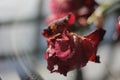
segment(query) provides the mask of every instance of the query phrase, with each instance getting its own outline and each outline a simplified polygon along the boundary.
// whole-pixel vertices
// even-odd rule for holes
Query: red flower
[[[94,6],[98,6],[98,4],[94,1],[96,0],[51,0],[50,3],[50,8],[53,14],[59,14],[63,13],[76,12],[76,10],[77,10],[84,6],[88,7],[90,9],[96,7]]]
[[[86,36],[80,36],[76,34],[72,33],[70,33],[70,32],[66,30],[62,33],[59,34],[59,35],[52,37],[54,38],[48,39],[47,38],[48,46],[45,56],[46,60],[47,60],[48,66],[47,68],[52,72],[57,72],[66,76],[68,71],[70,71],[74,69],[84,67],[87,63],[89,61],[97,62],[97,63],[101,62],[99,60],[99,56],[96,56],[97,47],[100,41],[102,40],[105,33],[106,32],[102,29],[98,29],[96,30],[90,34]]]
[[[80,8],[82,5],[80,0],[51,0],[50,3],[50,8],[53,14],[57,14],[66,13],[73,12]]]
[[[66,15],[70,12],[71,12],[75,13],[77,17],[78,17],[78,16],[83,18],[84,17],[86,19],[92,14],[95,9],[96,8],[94,7],[99,5],[94,1],[96,0],[51,0],[50,4],[50,8],[52,13],[52,16],[48,17],[47,22],[48,24],[53,21],[62,17]],[[82,11],[83,9],[81,8],[85,7],[86,9],[86,11]]]

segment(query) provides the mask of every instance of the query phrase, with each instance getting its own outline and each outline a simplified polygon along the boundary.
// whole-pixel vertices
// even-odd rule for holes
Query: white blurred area
[[[1,0],[0,3],[0,12],[1,10],[0,15],[0,21],[5,21],[12,20],[21,19],[32,18],[36,16],[36,13],[38,10],[37,11],[38,7],[39,0],[21,0],[23,1],[19,0]]]
[[[44,9],[44,12],[42,8],[42,10],[39,10],[41,5],[40,5],[42,1],[43,0],[1,0],[0,3],[0,80],[28,80],[30,79],[26,79],[28,76],[29,70],[26,69],[26,65],[29,66],[31,66],[32,65],[31,58],[27,59],[27,57],[30,57],[29,54],[39,49],[40,27],[40,23],[41,19],[35,19],[41,14],[40,18],[42,16],[43,12],[46,13]],[[46,3],[42,3],[45,6]],[[24,56],[25,54],[29,56]],[[48,14],[44,14],[44,16],[46,15]],[[25,79],[24,78],[25,75]]]
[[[37,17],[40,13],[43,14],[44,14],[44,16],[48,15],[48,13],[46,9],[47,8],[46,5],[47,5],[46,2],[48,0],[45,0],[42,4],[44,5],[45,9],[39,10],[41,6],[42,5],[40,5],[42,1],[40,0],[21,0],[23,1],[19,0],[1,0],[0,3],[0,54],[9,54],[14,52],[15,46],[17,50],[21,51],[30,50],[32,51],[39,43],[36,42],[36,34],[38,34],[39,25],[36,26],[36,21],[29,22],[29,20],[31,20],[37,18]],[[40,35],[40,32],[39,33]]]
[[[42,76],[43,80],[71,80],[75,80],[76,74],[76,70],[71,71],[69,72],[67,78],[62,75],[54,73],[52,74],[47,70],[47,66],[46,62],[44,58],[44,50],[46,47],[45,39],[40,35],[42,30],[46,25],[45,24],[45,17],[49,15],[50,15],[50,11],[48,5],[49,0],[1,0],[0,3],[0,56],[3,56],[8,58],[2,59],[4,58],[0,57],[0,78],[3,80],[35,80],[33,79],[24,79],[24,76],[31,76],[31,74],[29,74],[31,68],[40,75]],[[105,21],[105,28],[107,31],[105,38],[98,49],[98,55],[100,55],[100,57],[101,63],[99,64],[91,62],[88,63],[86,67],[82,68],[83,79],[86,80],[120,80],[120,53],[120,43],[117,44],[113,46],[110,42],[111,41],[113,32],[115,32],[115,28],[114,28],[116,21],[117,15],[115,14],[109,14],[111,15],[107,17]],[[106,4],[109,3],[113,2],[115,0],[95,0],[100,3],[105,1]],[[38,59],[34,61],[31,61],[34,59],[33,55],[37,54],[35,53],[40,53],[37,55]],[[16,55],[12,57],[17,57],[15,58],[9,59],[9,55]],[[19,54],[22,55],[27,54],[27,56],[19,56]],[[34,54],[31,56],[30,52]],[[42,80],[42,79],[34,79],[37,80]],[[109,42],[107,44],[103,44],[107,42]],[[110,54],[111,55],[113,56],[111,58]],[[36,52],[37,50],[38,48],[38,52]]]
[[[1,55],[2,53],[7,54],[14,52],[15,49],[19,50],[18,51],[33,50],[36,44],[35,42],[36,36],[35,37],[36,33],[36,28],[35,26],[34,28],[35,24],[31,23],[27,24],[23,24],[17,25],[19,24],[13,25],[8,25],[4,26],[4,25],[0,27],[0,45],[1,43],[0,50]]]
[[[0,45],[1,43],[0,50],[0,54],[2,53],[7,54],[12,53],[14,51],[14,47],[18,48],[17,49],[22,51],[28,49],[28,50],[32,50],[35,45],[35,39],[36,29],[35,24],[34,22],[30,23],[22,23],[20,24],[16,23],[16,21],[21,20],[30,19],[35,18],[38,13],[37,10],[38,12],[37,8],[38,10],[38,4],[39,0],[21,0],[23,1],[19,0],[1,0],[0,5],[0,24],[1,22],[0,27]],[[8,22],[8,23],[10,22],[14,22],[10,24],[2,24],[3,21],[3,23]]]

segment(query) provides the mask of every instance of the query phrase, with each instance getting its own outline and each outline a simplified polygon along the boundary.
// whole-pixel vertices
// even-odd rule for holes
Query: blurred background
[[[120,1],[118,0],[97,0],[95,1],[101,5],[97,8],[96,12],[100,12],[105,15],[104,16],[104,27],[107,31],[103,40],[98,48],[98,52],[96,53],[101,56],[100,57],[101,63],[99,64],[91,62],[90,62],[84,67],[79,70],[74,70],[69,72],[67,77],[64,76],[56,73],[52,73],[52,75],[47,68],[47,63],[45,59],[44,58],[44,54],[47,46],[46,41],[41,34],[41,31],[47,26],[45,22],[46,17],[48,17],[51,13],[48,4],[50,0],[1,0],[0,5],[0,76],[1,80],[120,80],[120,40],[116,40],[116,26],[120,12]],[[92,22],[94,17],[95,16],[91,16],[89,28],[84,31],[83,34],[86,34],[93,30],[94,30],[94,26]],[[78,30],[77,33],[81,33]]]

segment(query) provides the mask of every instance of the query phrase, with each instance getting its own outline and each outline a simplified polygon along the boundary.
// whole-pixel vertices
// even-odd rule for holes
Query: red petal
[[[73,13],[69,13],[69,17],[68,24],[70,24],[70,25],[75,23],[75,15]]]
[[[99,62],[99,57],[97,55],[96,57],[97,47],[101,40],[103,40],[104,34],[105,34],[105,30],[104,30],[100,28],[101,29],[98,29],[90,34],[86,36],[85,37],[92,41],[93,45],[95,48],[94,49],[94,53],[93,51],[91,58],[90,56],[90,61],[98,62],[99,64],[100,60]]]
[[[62,37],[63,38],[57,39],[56,40],[55,44],[56,56],[62,59],[66,58],[69,54],[70,55],[71,52],[70,47],[70,43],[69,45],[70,42],[68,37],[63,34]]]
[[[85,37],[91,40],[94,44],[94,46],[96,46],[97,48],[97,46],[102,39],[103,41],[104,33],[105,35],[105,30],[101,28],[99,29],[97,29],[93,32],[86,36]]]

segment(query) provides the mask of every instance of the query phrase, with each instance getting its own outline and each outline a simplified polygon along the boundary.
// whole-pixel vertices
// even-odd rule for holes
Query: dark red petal
[[[100,61],[99,62],[99,57],[96,56],[97,48],[97,47],[99,44],[101,40],[103,40],[104,35],[105,33],[105,29],[104,31],[101,27],[100,29],[98,29],[90,34],[86,36],[85,37],[89,39],[90,41],[91,39],[91,43],[92,41],[94,48],[95,46],[94,51],[95,52],[93,52],[91,57],[89,59],[90,61],[97,62],[99,63]]]
[[[104,29],[100,28],[98,29],[97,29],[93,32],[86,36],[83,36],[91,40],[94,44],[94,46],[96,46],[97,48],[97,46],[102,39],[103,41],[103,38],[105,34],[106,31]]]
[[[89,60],[97,63],[100,63],[100,57],[98,56],[96,56],[96,52],[94,53],[93,54],[90,58]]]
[[[63,34],[61,39],[56,39],[55,46],[56,56],[62,59],[63,59],[70,55],[71,53],[70,46],[69,42],[70,44],[69,38]]]
[[[42,32],[42,35],[47,38],[51,37],[53,34],[53,32],[52,31],[48,29],[44,29]]]

